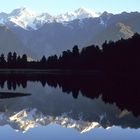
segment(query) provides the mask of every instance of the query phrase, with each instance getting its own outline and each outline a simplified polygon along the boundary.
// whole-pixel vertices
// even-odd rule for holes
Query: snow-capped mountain
[[[106,12],[100,13],[84,8],[80,8],[72,12],[68,12],[55,16],[53,16],[47,13],[37,14],[26,8],[22,7],[14,10],[10,13],[0,13],[0,24],[1,24],[9,28],[16,36],[22,44],[24,46],[34,54],[35,54],[35,59],[41,59],[42,55],[48,56],[56,54],[59,55],[65,50],[72,49],[75,44],[81,49],[84,47],[94,44],[101,46],[105,40],[111,40],[115,41],[121,38],[128,38],[132,36],[135,32],[140,33],[140,12],[133,12],[129,13],[125,12],[118,14],[113,14]]]
[[[84,133],[90,131],[92,129],[102,127],[98,122],[91,122],[80,120],[75,120],[71,118],[66,115],[57,116],[45,115],[44,115],[36,109],[31,109],[27,108],[29,109],[24,109],[19,112],[18,112],[14,114],[0,113],[0,125],[2,125],[9,124],[14,130],[18,131],[23,132],[23,133],[28,131],[29,129],[34,128],[41,125],[42,126],[46,126],[51,124],[55,124],[60,125],[63,127],[68,128],[72,128],[80,132],[80,133]]]
[[[36,30],[37,29],[38,29],[44,25],[46,23],[51,23],[55,20],[54,19],[50,14],[46,13],[43,13],[35,17],[33,23],[32,21],[32,25],[30,25],[31,28]]]
[[[15,114],[16,115],[9,116],[9,122],[12,127],[17,130],[23,132],[25,132],[32,128],[39,126],[39,125],[46,126],[50,124],[54,124],[61,125],[63,127],[69,128],[73,128],[82,133],[89,131],[94,128],[101,127],[101,125],[97,122],[86,122],[82,120],[74,120],[68,117],[67,115],[57,116],[56,117],[48,115],[46,116],[44,115],[36,109],[25,109],[21,111]]]
[[[0,23],[5,25],[14,24],[14,26],[18,26],[24,29],[28,29],[28,27],[33,27],[33,22],[36,16],[36,15],[35,13],[31,11],[26,8],[23,7],[23,8],[16,9],[12,11],[12,12],[8,14],[4,13],[0,13]]]
[[[77,19],[81,20],[87,18],[93,18],[98,17],[102,14],[98,12],[95,12],[92,10],[84,8],[80,8],[78,9],[73,12],[67,12],[63,14],[61,14],[55,17],[55,20],[58,22],[67,22]]]
[[[13,10],[11,13],[7,14],[8,13],[0,13],[0,23],[5,25],[14,24],[14,26],[18,26],[24,29],[29,30],[36,30],[43,26],[46,23],[60,22],[58,23],[68,22],[77,19],[93,18],[98,17],[102,14],[100,13],[98,13],[88,9],[84,8],[80,8],[76,10],[73,12],[67,12],[63,14],[61,14],[57,16],[51,16],[51,15],[47,13],[37,14],[34,12],[24,7]]]
[[[100,119],[95,121],[91,121],[83,120],[81,115],[78,120],[72,118],[67,114],[69,113],[61,114],[60,116],[56,116],[44,114],[35,108],[27,108],[17,112],[0,112],[0,126],[9,124],[14,130],[19,131],[24,133],[33,128],[40,126],[47,126],[51,124],[56,124],[66,128],[71,128],[76,130],[80,133],[85,133],[93,129],[97,128],[101,128],[108,129],[113,127],[114,125],[111,124],[108,119],[105,126],[104,118],[105,120],[106,118],[106,114],[99,116]],[[124,110],[119,114],[118,118],[123,118],[124,116],[128,116],[132,114],[126,110]],[[128,128],[130,126],[124,126],[124,128]],[[121,125],[120,124],[119,125],[117,121],[117,126]]]

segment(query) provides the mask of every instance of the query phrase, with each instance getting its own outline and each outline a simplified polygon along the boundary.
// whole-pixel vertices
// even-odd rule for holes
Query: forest
[[[110,74],[116,74],[124,75],[133,74],[138,75],[140,70],[140,35],[136,33],[131,37],[132,38],[126,39],[121,38],[120,40],[116,41],[105,41],[100,47],[95,45],[93,45],[86,47],[81,50],[80,51],[77,45],[74,46],[72,50],[67,50],[62,52],[61,56],[54,55],[47,58],[44,56],[39,60],[28,61],[28,56],[25,54],[21,56],[18,56],[16,52],[12,53],[13,52],[9,52],[7,56],[5,58],[4,54],[1,54],[0,59],[0,69],[39,69],[48,70],[52,69],[67,70],[77,70],[81,71],[81,70],[85,71],[87,70],[104,72]]]

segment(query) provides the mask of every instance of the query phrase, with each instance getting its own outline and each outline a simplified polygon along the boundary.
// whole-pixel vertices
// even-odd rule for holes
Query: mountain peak
[[[109,13],[106,11],[102,13],[101,16],[110,16],[114,14],[110,13]]]
[[[67,12],[63,14],[61,14],[55,17],[56,21],[61,22],[67,21],[71,21],[77,19],[82,20],[80,19],[91,18],[99,17],[101,14],[102,13],[95,12],[92,10],[86,8],[80,7],[82,8],[79,8],[76,10],[72,12]]]
[[[93,18],[98,17],[102,14],[97,12],[96,12],[93,10],[82,7],[77,9],[77,10],[70,12],[66,12],[66,13],[55,16],[51,16],[50,14],[46,13],[39,14],[39,15],[25,7],[21,7],[14,10],[10,13],[9,14],[5,13],[0,13],[0,23],[5,25],[6,24],[14,23],[14,26],[18,26],[24,29],[29,30],[35,30],[41,27],[46,23],[50,23],[55,21],[58,22],[62,23],[72,21],[78,19],[78,20],[82,20],[86,18]]]
[[[80,15],[84,14],[82,15],[86,14],[87,17],[98,17],[102,14],[98,12],[95,12],[94,10],[83,7],[82,7],[80,8],[79,8],[76,10],[74,12]]]
[[[10,15],[15,16],[25,15],[28,16],[35,16],[36,15],[35,12],[34,12],[30,10],[25,7],[19,7],[21,8],[14,9],[10,14]]]

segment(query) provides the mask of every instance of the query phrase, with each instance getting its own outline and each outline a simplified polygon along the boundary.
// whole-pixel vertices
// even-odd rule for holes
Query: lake
[[[139,140],[140,136],[140,111],[139,107],[140,103],[140,97],[139,93],[140,89],[138,81],[125,79],[105,79],[101,77],[87,76],[78,76],[58,75],[60,76],[52,75],[35,75],[31,76],[27,75],[18,75],[15,74],[11,75],[1,75],[0,82],[0,131],[2,140],[12,139],[17,140],[21,139],[24,140],[44,140],[48,139],[53,140],[70,140],[74,139],[81,140],[102,140],[106,139],[111,140],[125,140],[123,139],[132,140]]]

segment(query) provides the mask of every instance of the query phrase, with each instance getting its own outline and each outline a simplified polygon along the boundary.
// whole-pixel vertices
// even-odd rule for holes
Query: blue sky
[[[4,11],[5,12],[11,12],[13,9],[21,7],[26,7],[38,13],[45,12],[47,12],[53,15],[55,15],[68,11],[72,11],[80,7],[83,7],[92,9],[98,12],[108,11],[109,12],[115,13],[119,13],[123,11],[129,11],[127,12],[136,11],[140,11],[140,0],[0,0],[0,12]]]

